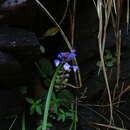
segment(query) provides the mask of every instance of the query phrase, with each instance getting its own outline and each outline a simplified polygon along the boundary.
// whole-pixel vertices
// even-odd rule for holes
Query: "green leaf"
[[[49,122],[47,124],[47,128],[53,127],[53,124]]]
[[[74,112],[66,112],[66,117],[70,117],[72,120],[74,118],[75,114]]]
[[[24,95],[25,94],[27,94],[27,87],[21,87],[20,89],[20,93]]]
[[[55,88],[59,89],[61,86],[62,85],[55,85]]]
[[[52,76],[54,70],[53,69],[52,65],[49,60],[45,59],[47,58],[41,58],[43,59],[39,60],[39,64],[41,73],[41,75],[43,78],[47,78],[48,76]]]
[[[112,67],[113,66],[113,62],[112,61],[108,61],[106,64],[107,67]]]
[[[63,123],[64,122],[66,118],[66,114],[64,113],[59,113],[58,116],[57,120],[60,121],[60,119]]]
[[[35,130],[42,130],[42,125],[38,125],[40,126]]]
[[[45,32],[44,37],[52,36],[56,35],[59,31],[60,30],[56,27],[53,27],[49,29]]]
[[[49,86],[51,81],[49,78],[46,78],[44,81],[45,86]]]
[[[101,67],[102,67],[101,61],[98,61],[96,64],[96,66]]]
[[[59,97],[57,98],[61,100],[60,101],[63,105],[70,106],[70,105],[72,102],[73,99],[74,101],[74,96],[69,90],[65,89],[64,89],[59,92],[61,93],[58,93],[57,97]]]
[[[65,113],[63,109],[59,109],[59,112],[64,114]]]
[[[30,104],[34,104],[34,99],[30,98],[25,98],[26,101]]]
[[[64,122],[66,118],[66,115],[64,113],[62,116],[62,122]]]
[[[40,105],[36,105],[36,112],[40,115],[42,115],[42,110]]]
[[[114,63],[118,61],[117,60],[116,58],[112,58],[112,62]]]
[[[107,55],[103,57],[107,60],[111,60],[113,58],[112,54],[107,54]]]
[[[45,49],[41,44],[40,46],[40,51],[43,53],[45,53]]]
[[[30,109],[30,115],[34,114],[35,110],[35,105],[32,105]]]
[[[36,102],[36,104],[39,104],[41,101],[41,99],[38,99]]]
[[[55,104],[54,105],[54,112],[57,113],[58,113],[59,104],[57,103]]]

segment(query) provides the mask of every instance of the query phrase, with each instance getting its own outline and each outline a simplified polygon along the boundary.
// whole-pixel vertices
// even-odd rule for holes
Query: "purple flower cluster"
[[[79,68],[77,67],[79,66],[74,65],[70,65],[68,62],[73,60],[76,56],[75,52],[76,54],[76,50],[71,50],[71,52],[63,52],[59,53],[57,57],[59,59],[55,59],[54,62],[56,67],[60,65],[58,64],[63,64],[63,69],[66,71],[70,71],[72,68],[75,73]]]

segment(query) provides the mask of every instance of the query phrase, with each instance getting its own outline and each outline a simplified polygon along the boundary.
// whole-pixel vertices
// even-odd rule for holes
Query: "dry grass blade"
[[[103,36],[102,38],[103,34],[103,15],[102,17],[103,14],[102,9],[103,1],[102,0],[98,0],[97,3],[97,12],[99,20],[99,31],[98,38],[99,50],[101,62],[103,70],[103,72],[106,84],[108,95],[109,100],[110,104],[110,125],[113,121],[114,123],[113,112],[112,100],[111,96],[110,89],[108,81],[108,77],[107,77],[105,65],[104,61],[103,52],[102,44],[102,40]]]
[[[113,100],[117,100],[119,98],[130,89],[130,86],[129,86],[123,90],[118,96],[119,97],[117,97]]]
[[[127,33],[128,33],[129,21],[129,14],[130,8],[129,10],[130,6],[129,8],[130,4],[129,5],[130,1],[128,0],[127,1]]]
[[[65,18],[66,17],[69,6],[70,0],[66,0],[67,4],[63,15],[59,23],[59,25],[61,25]]]
[[[115,0],[113,0],[113,3],[115,14],[117,14],[116,4]]]
[[[95,123],[91,123],[95,125],[104,127],[117,130],[126,130],[128,129],[121,128],[114,126],[105,124]]]
[[[102,44],[103,54],[104,52],[106,39],[106,34],[107,36],[106,32],[107,34],[107,29],[110,16],[112,8],[112,0],[108,0],[108,1],[103,3],[105,3],[105,21],[104,28],[103,32],[104,30],[103,39],[103,44],[102,42],[103,46]]]
[[[46,14],[55,25],[57,26],[63,37],[63,38],[65,41],[70,51],[72,50],[72,47],[67,37],[64,32],[60,26],[56,21],[52,15],[50,13],[43,5],[39,0],[35,0],[36,2]]]

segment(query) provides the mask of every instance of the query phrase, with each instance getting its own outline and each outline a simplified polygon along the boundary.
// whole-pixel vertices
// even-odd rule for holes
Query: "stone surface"
[[[22,64],[15,58],[8,53],[0,51],[0,88],[13,88],[18,87],[23,85],[27,85],[32,79],[34,75],[34,73],[31,69],[31,65],[29,66],[26,65],[26,66]]]
[[[32,5],[32,1],[30,0],[3,0],[5,1],[0,1],[0,26],[14,26],[27,28],[31,28],[34,22],[34,18],[35,14],[34,9]]]
[[[21,120],[19,120],[19,117],[21,113],[25,110],[25,103],[23,98],[17,89],[0,89],[0,103],[1,101],[0,110],[0,129],[3,130],[8,130],[11,126],[12,122],[16,119],[12,128],[12,130],[20,130],[21,128]]]
[[[4,116],[11,115],[19,114],[23,109],[25,104],[24,105],[23,99],[21,95],[18,90],[19,89],[1,89],[0,92],[0,101],[2,105],[0,107],[0,118]]]
[[[22,59],[28,61],[26,60],[31,60],[37,58],[40,54],[39,43],[34,33],[32,32],[30,32],[26,30],[18,28],[10,28],[6,27],[8,28],[0,28],[0,50],[8,52],[12,55],[13,55],[19,59],[22,58]]]

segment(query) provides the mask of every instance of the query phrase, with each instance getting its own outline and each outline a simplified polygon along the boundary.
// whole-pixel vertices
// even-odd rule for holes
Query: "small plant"
[[[52,78],[48,92],[47,98],[46,100],[44,114],[42,126],[42,130],[46,130],[47,128],[48,116],[51,104],[53,92],[53,90],[58,83],[59,87],[58,87],[59,89],[61,85],[62,86],[64,80],[61,81],[59,77],[58,79],[57,76],[59,76],[61,73],[62,71],[62,74],[65,74],[65,72],[70,72],[72,69],[75,73],[78,69],[79,68],[75,65],[70,65],[70,63],[68,62],[70,62],[74,59],[76,55],[75,52],[77,51],[73,50],[70,52],[65,52],[65,53],[63,52],[59,53],[56,60],[54,60],[55,65],[57,68]],[[60,120],[64,121],[66,118],[66,111],[65,113],[63,109],[59,109],[58,121],[59,120]],[[53,101],[57,102],[55,106],[55,103],[53,107],[55,108],[54,110],[57,114],[58,110],[56,109],[61,105],[57,105],[57,104],[59,101],[58,99],[57,101],[55,97],[55,101],[53,96]],[[57,80],[59,80],[58,82],[57,84]],[[63,76],[64,78],[64,75]]]
[[[78,68],[76,65],[71,65],[72,61],[76,56],[76,50],[72,50],[71,52],[63,52],[59,53],[57,57],[54,61],[55,66],[57,67],[54,73],[54,70],[51,64],[47,59],[43,59],[39,61],[36,65],[40,73],[39,73],[44,80],[44,84],[50,89],[39,99],[31,98],[26,98],[27,103],[31,104],[30,105],[30,115],[37,114],[40,116],[43,116],[43,120],[40,120],[40,122],[37,128],[37,130],[46,130],[54,125],[47,119],[49,118],[55,120],[59,122],[64,122],[67,120],[71,120],[72,122],[70,128],[73,128],[74,124],[76,124],[77,120],[77,111],[76,111],[74,106],[75,106],[74,100],[75,100],[73,93],[67,88],[67,83],[69,82],[70,72],[73,71],[74,73],[77,72]],[[50,78],[50,77],[52,77],[51,81]]]
[[[115,64],[117,60],[116,59],[116,55],[113,56],[112,54],[109,50],[105,50],[104,60],[105,64],[105,65],[107,68],[111,68],[114,64],[114,62]],[[101,61],[98,61],[96,65],[99,67],[102,67]]]
[[[42,105],[41,101],[43,100],[40,99],[36,100],[31,98],[26,98],[26,100],[30,105],[31,103],[30,111],[30,115],[34,114],[35,112],[39,114],[40,115],[42,115]]]

